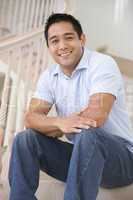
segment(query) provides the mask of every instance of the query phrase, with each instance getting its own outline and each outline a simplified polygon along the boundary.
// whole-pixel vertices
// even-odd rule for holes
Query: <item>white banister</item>
[[[29,31],[32,30],[34,17],[34,12],[36,4],[36,0],[32,0],[31,3],[31,7],[29,20],[29,24],[28,29]]]
[[[30,47],[29,45],[29,53],[26,59],[26,69],[24,78],[19,87],[18,100],[17,105],[18,103],[18,110],[16,124],[16,132],[18,132],[22,130],[23,130],[24,126],[24,115],[27,107],[28,95],[31,90],[30,86],[32,82],[31,77],[29,80],[29,74],[31,74],[31,70],[30,72],[31,68],[33,72],[33,63],[32,65],[33,59],[33,45],[32,43]]]
[[[67,7],[67,4],[70,4],[70,0],[22,0],[24,1],[16,0],[1,0],[0,7],[0,25],[4,30],[8,32],[9,29],[11,35],[19,35],[27,32],[42,26],[44,23],[47,17],[53,12],[64,12],[66,7]],[[44,21],[44,17],[45,15],[45,19]],[[71,0],[73,1],[75,0]]]
[[[21,50],[20,48],[17,56],[17,70],[14,78],[13,81],[11,89],[11,94],[8,111],[8,115],[6,127],[6,133],[5,142],[7,141],[7,144],[5,145],[10,145],[12,144],[12,140],[14,135],[16,122],[17,105],[17,99],[18,89],[21,78],[21,70],[22,64],[21,66],[22,61],[21,54]],[[7,137],[7,140],[6,139]]]
[[[28,43],[33,40],[35,39],[39,39],[37,38],[41,36],[42,38],[43,36],[44,29],[41,27],[42,28],[38,28],[38,29],[28,33],[24,34],[23,35],[18,37],[14,37],[8,40],[4,41],[3,40],[0,44],[0,54],[4,51],[8,50],[6,49],[11,49],[15,47],[16,45],[20,46],[27,42],[28,40]]]
[[[7,60],[8,55],[12,50],[12,62],[8,63],[10,72],[6,72],[6,76],[10,80],[11,76],[13,76],[12,79],[12,83],[10,101],[8,108],[8,115],[6,126],[6,131],[5,140],[4,144],[7,145],[11,144],[14,132],[23,129],[23,118],[26,106],[28,93],[32,90],[34,89],[41,67],[42,60],[46,59],[46,55],[42,57],[44,49],[44,47],[43,42],[44,44],[43,28],[38,30],[31,33],[25,34],[23,36],[10,39],[6,41],[1,42],[0,47],[0,59],[4,60],[5,63]],[[5,111],[1,111],[1,115],[5,116],[7,113],[6,113],[6,109],[2,103],[1,109],[5,110]],[[4,89],[3,91],[3,97],[2,95],[3,102],[7,101],[4,96],[5,96]],[[20,94],[21,98],[20,100],[19,96],[19,89],[22,89],[22,93]],[[5,86],[9,85],[8,81],[6,81]],[[2,121],[3,125],[1,126],[5,126],[5,121]],[[23,92],[24,96],[23,98],[22,94]],[[11,75],[11,73],[13,74],[15,75]],[[6,117],[3,118],[6,119]],[[19,55],[18,53],[19,50]],[[30,79],[32,78],[33,80]],[[21,101],[21,106],[20,104]]]
[[[52,12],[55,10],[53,8],[54,4],[54,0],[51,0],[50,2],[49,15],[53,13]]]
[[[32,0],[27,0],[26,4],[25,17],[23,30],[25,34],[26,33],[28,28],[29,19],[31,14],[31,10]]]
[[[12,22],[14,16],[13,13],[14,13],[13,4],[13,0],[9,0],[8,3],[8,8],[6,13],[7,17],[7,23],[6,23],[9,30],[10,30],[10,28],[12,24],[13,20]]]
[[[50,7],[49,9],[50,5],[50,1],[46,0],[45,13],[45,17],[44,24],[46,20],[49,15],[49,11]]]
[[[4,131],[6,127],[7,112],[8,106],[9,97],[10,89],[11,80],[10,77],[10,72],[11,70],[9,65],[7,65],[8,66],[7,71],[5,75],[5,77],[3,89],[1,101],[0,112],[0,126],[3,130]],[[7,60],[8,58],[8,62],[7,63],[9,64],[10,62],[10,55],[9,53]]]
[[[13,22],[11,27],[13,35],[14,34],[16,34],[17,30],[17,23],[19,15],[20,9],[20,1],[18,0],[16,0],[13,6],[14,7],[13,18]]]
[[[37,49],[37,52],[35,56],[36,57],[36,61],[34,65],[35,66],[34,69],[33,75],[33,79],[32,82],[34,86],[36,82],[36,80],[37,80],[40,68],[40,63],[41,57],[43,50],[42,52],[43,46],[42,45],[42,41],[41,40],[33,46],[35,47],[33,48]],[[39,52],[40,50],[40,54]]]
[[[10,84],[9,81],[11,77],[11,70],[17,78],[14,78],[12,84],[11,91],[10,104],[8,112],[8,116],[6,128],[6,138],[10,138],[9,137],[8,134],[14,132],[15,128],[16,114],[13,107],[17,105],[17,93],[18,89],[20,86],[20,80],[22,80],[22,86],[24,82],[24,88],[23,90],[25,95],[24,100],[24,104],[22,105],[25,105],[27,100],[26,95],[29,91],[29,90],[33,90],[39,74],[46,66],[47,59],[46,58],[46,53],[48,55],[46,48],[46,44],[44,43],[43,28],[41,28],[29,33],[22,35],[24,36],[14,37],[8,40],[2,41],[0,44],[0,58],[9,65],[9,69],[10,73],[8,71],[6,74],[6,80],[5,84],[8,85]],[[25,62],[27,62],[26,59],[23,54],[25,53],[26,46],[30,47],[32,46],[33,47],[28,49],[28,54],[33,51],[33,56],[30,54],[31,63],[27,66],[30,67],[25,69],[30,70],[25,74],[31,74],[33,73],[33,79],[32,84],[26,84],[28,79],[22,75],[25,73],[24,68],[24,66],[26,66]],[[48,0],[46,6],[48,7],[49,5],[49,12],[52,12],[52,8],[54,8],[55,2],[56,1],[52,0],[50,6]],[[12,63],[7,63],[7,59],[9,52],[12,52]],[[4,97],[6,93],[6,91],[4,95],[5,88],[3,91],[3,95],[2,99],[6,99]],[[34,66],[34,73],[32,72],[33,66]],[[22,127],[24,126],[20,124],[21,125],[17,127]],[[19,57],[17,54],[18,50],[19,52]],[[5,138],[6,143],[10,143],[6,140]],[[24,114],[24,108],[22,108],[23,112]],[[44,49],[43,44],[43,42],[45,47]],[[33,63],[33,61],[35,61],[34,65]],[[19,59],[19,63],[18,65],[18,61]],[[3,108],[3,104],[1,107]],[[30,71],[31,73],[28,72]],[[14,80],[17,79],[16,81]],[[16,88],[15,86],[16,83]],[[16,109],[17,111],[17,106]]]
[[[19,1],[20,10],[18,10],[19,14],[18,18],[19,18],[18,28],[17,33],[19,34],[23,34],[24,32],[24,26],[25,16],[25,12],[27,5],[27,0],[22,0],[24,1]]]
[[[38,0],[36,3],[36,7],[34,15],[34,21],[33,28],[37,28],[38,26],[38,20],[40,13],[40,0]]]
[[[41,1],[35,0],[27,0],[22,1],[16,0],[10,0],[10,7],[13,2],[14,4],[14,11],[12,20],[13,24],[11,28],[13,29],[14,33],[17,33],[17,22],[21,19],[21,26],[19,26],[19,32],[21,29],[21,32],[28,30],[28,32],[20,35],[8,38],[5,40],[1,40],[0,45],[0,60],[5,63],[8,67],[2,69],[5,74],[4,88],[2,94],[2,103],[0,112],[0,116],[2,115],[5,117],[2,119],[0,118],[0,126],[5,127],[5,134],[4,145],[7,145],[8,147],[3,160],[2,179],[7,180],[8,172],[8,166],[10,157],[11,149],[13,138],[15,133],[23,130],[24,126],[24,116],[25,110],[35,88],[36,83],[39,75],[48,65],[49,61],[49,56],[44,37],[44,27],[33,29],[34,22],[40,26],[42,22],[43,24],[54,9],[56,13],[56,0],[52,0],[50,5],[50,0]],[[23,21],[28,20],[28,23]],[[30,33],[29,30],[33,30]],[[30,10],[30,14],[28,13]],[[38,7],[35,6],[38,5]]]
[[[3,28],[4,27],[5,21],[5,14],[7,1],[3,0],[1,2],[1,17],[0,24]]]
[[[39,24],[38,22],[39,26],[40,28],[42,25],[44,15],[45,9],[45,5],[46,1],[42,0],[41,0],[40,13],[39,20]]]

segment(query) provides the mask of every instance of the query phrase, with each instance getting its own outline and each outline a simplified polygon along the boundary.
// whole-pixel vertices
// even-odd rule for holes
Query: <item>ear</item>
[[[80,36],[81,45],[84,46],[86,42],[86,38],[85,34],[81,33],[83,34]]]

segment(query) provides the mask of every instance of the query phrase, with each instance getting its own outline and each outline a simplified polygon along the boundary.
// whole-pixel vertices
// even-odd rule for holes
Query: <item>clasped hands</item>
[[[81,129],[89,129],[91,127],[97,127],[97,124],[95,120],[88,118],[86,112],[82,111],[78,113],[75,113],[67,117],[57,118],[57,126],[61,132],[66,134],[73,133],[79,133],[83,130]]]

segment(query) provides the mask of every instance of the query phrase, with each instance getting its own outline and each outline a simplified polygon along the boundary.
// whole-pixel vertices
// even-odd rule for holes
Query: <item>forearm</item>
[[[49,117],[43,114],[38,114],[33,112],[29,114],[26,114],[25,119],[25,127],[27,128],[31,128],[36,130],[48,136],[59,137],[61,137],[63,134],[59,129],[57,125],[57,119],[59,122],[59,118],[55,117]]]
[[[42,113],[32,112],[28,112],[26,115],[25,120],[25,124],[26,128],[31,128],[36,130],[48,136],[57,137],[61,136],[64,134],[75,134],[80,133],[82,129],[87,129],[95,122],[92,120],[88,119],[85,117],[78,116],[77,114],[66,117],[49,117],[45,115]]]
[[[90,119],[94,120],[96,123],[96,127],[100,127],[104,125],[104,124],[108,118],[110,112],[112,108],[114,102],[116,98],[114,95],[107,93],[99,93],[95,94],[91,96],[90,97],[88,107],[81,111],[80,116]]]
[[[90,119],[90,123],[92,120],[92,123],[90,125],[93,127],[101,127],[104,123],[106,119],[106,113],[104,111],[97,109],[92,108],[94,109],[92,109],[88,107],[89,108],[87,108],[80,113],[80,116]]]

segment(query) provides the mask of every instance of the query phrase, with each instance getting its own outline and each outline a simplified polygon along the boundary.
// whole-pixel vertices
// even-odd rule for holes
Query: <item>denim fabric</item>
[[[45,136],[31,129],[29,129],[17,135],[14,140],[10,164],[9,177],[9,181],[11,189],[10,194],[10,200],[36,200],[35,193],[39,183],[39,171],[42,170],[57,179],[66,182],[66,186],[64,196],[64,200],[95,200],[98,192],[99,186],[110,188],[118,187],[127,185],[133,182],[133,144],[117,136],[110,135],[99,128],[93,128],[86,130],[81,130],[83,131],[75,136],[75,145]]]

